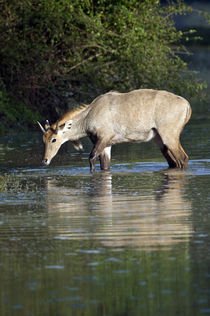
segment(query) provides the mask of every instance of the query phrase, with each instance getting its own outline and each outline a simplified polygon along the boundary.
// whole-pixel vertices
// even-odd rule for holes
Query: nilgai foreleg
[[[111,159],[111,146],[108,146],[107,148],[106,146],[102,152],[99,157],[101,170],[106,170],[110,169]]]
[[[96,159],[100,156],[100,163],[101,169],[109,169],[110,165],[111,153],[111,146],[109,146],[110,140],[111,142],[112,137],[107,138],[109,139],[105,138],[102,139],[98,138],[93,142],[95,143],[93,148],[90,154],[89,159],[90,167],[90,171],[92,172],[94,171]]]

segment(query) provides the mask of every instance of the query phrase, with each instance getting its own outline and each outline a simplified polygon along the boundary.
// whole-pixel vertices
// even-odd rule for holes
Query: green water
[[[167,169],[167,165],[157,147],[151,142],[147,144],[127,144],[116,146],[112,152],[112,166],[109,172],[101,172],[98,165],[94,174],[89,174],[88,157],[90,144],[85,141],[85,152],[81,154],[76,153],[70,144],[66,144],[53,161],[50,167],[41,167],[42,147],[40,134],[0,138],[0,173],[12,175],[23,184],[20,189],[0,192],[0,315],[86,315],[119,316],[128,315],[201,315],[210,314],[210,170],[210,148],[209,144],[210,120],[192,120],[186,127],[182,137],[182,145],[190,157],[189,168],[185,171]]]

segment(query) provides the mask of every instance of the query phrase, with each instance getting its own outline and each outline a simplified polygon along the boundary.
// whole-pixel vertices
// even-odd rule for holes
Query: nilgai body
[[[189,120],[191,115],[191,108],[189,102],[182,97],[166,91],[147,89],[140,89],[125,93],[120,93],[115,91],[111,91],[96,98],[91,104],[81,106],[68,112],[59,119],[51,126],[47,120],[44,128],[39,122],[39,125],[43,133],[43,141],[45,145],[45,151],[43,161],[44,165],[49,165],[52,159],[57,153],[62,144],[67,141],[71,141],[76,149],[81,150],[83,145],[79,140],[87,135],[94,145],[89,157],[90,167],[91,172],[93,171],[97,157],[99,157],[101,169],[110,169],[111,147],[116,144],[126,142],[146,142],[152,139],[156,142],[171,168],[187,168],[188,158],[180,143],[180,135],[185,125]]]

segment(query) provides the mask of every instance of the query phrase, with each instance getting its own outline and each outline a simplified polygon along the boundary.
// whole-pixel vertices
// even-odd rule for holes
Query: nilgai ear
[[[72,120],[68,120],[67,122],[66,120],[63,130],[63,132],[66,132],[71,129],[72,123],[73,121]]]
[[[45,128],[46,130],[50,128],[50,124],[48,120],[46,120],[45,124]]]

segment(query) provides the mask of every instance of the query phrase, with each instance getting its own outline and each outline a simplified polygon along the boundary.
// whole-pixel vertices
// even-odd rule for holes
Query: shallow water
[[[109,172],[100,172],[98,164],[95,173],[89,174],[88,157],[90,144],[85,141],[85,152],[81,154],[75,152],[70,144],[66,144],[49,167],[41,166],[42,147],[40,134],[0,138],[0,174],[12,174],[26,185],[19,191],[0,192],[0,315],[136,315],[197,315],[210,314],[210,238],[209,234],[210,222],[210,148],[209,144],[210,120],[192,121],[186,127],[182,136],[182,145],[190,157],[189,168],[185,171],[167,169],[167,165],[157,147],[151,142],[147,144],[127,144],[116,146],[112,153],[112,166]]]

